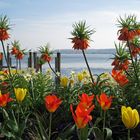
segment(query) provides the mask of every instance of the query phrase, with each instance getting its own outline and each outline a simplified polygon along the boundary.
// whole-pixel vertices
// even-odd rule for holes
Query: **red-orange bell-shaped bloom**
[[[139,53],[140,55],[140,47],[134,46],[136,45],[131,44],[130,46],[131,52],[133,57],[136,57]]]
[[[0,29],[0,40],[2,40],[3,41],[8,39],[9,38],[9,34],[8,34],[6,29]]]
[[[111,65],[115,67],[112,69],[117,70],[127,70],[130,63],[129,60],[125,59],[127,60],[121,61],[119,59],[115,59],[112,63]]]
[[[118,71],[113,69],[112,72],[112,76],[121,87],[122,85],[122,87],[126,85],[129,81],[126,76],[126,75],[123,74],[123,72],[118,70]]]
[[[9,97],[9,93],[3,94],[0,93],[0,107],[4,107],[8,104],[7,103],[12,101],[13,99]]]
[[[97,100],[99,103],[102,109],[105,111],[109,109],[111,105],[112,101],[112,96],[109,97],[105,94],[107,93],[100,93],[102,94],[98,97],[99,96],[96,96]]]
[[[41,59],[46,62],[50,62],[51,61],[51,57],[46,53],[47,54],[42,54]]]
[[[82,39],[75,37],[73,38],[72,39],[72,43],[74,43],[73,48],[78,50],[81,49],[79,50],[84,50],[88,48],[89,46],[88,40],[86,39]]]
[[[19,49],[15,48],[17,47],[12,47],[11,55],[12,54],[13,55],[17,55],[19,53]]]
[[[129,30],[129,29],[125,27],[123,28],[118,31],[120,35],[119,35],[118,39],[122,41],[124,41],[133,40],[136,35],[137,37],[138,32],[135,30]]]
[[[62,102],[62,100],[61,100],[55,95],[49,95],[45,97],[45,101],[46,109],[50,112],[55,112],[56,110]]]
[[[24,55],[22,51],[20,51],[16,54],[16,58],[19,60],[23,59]]]
[[[9,20],[6,15],[4,16],[0,16],[0,41],[3,41],[8,39],[9,37],[8,31],[10,28]]]
[[[80,22],[73,24],[73,31],[71,33],[73,37],[71,38],[69,39],[71,39],[73,44],[74,44],[73,47],[75,49],[80,50],[78,49],[82,50],[86,50],[89,46],[89,41],[91,40],[91,36],[95,31],[93,29],[89,29],[89,26],[86,26],[86,21],[80,21]]]
[[[72,113],[73,118],[78,128],[84,128],[87,124],[88,122],[92,120],[92,115],[91,117],[90,112],[94,109],[94,105],[93,104],[90,108],[86,109],[84,108],[82,104],[78,104],[77,108],[76,109],[74,114],[72,103],[70,106],[70,109]]]

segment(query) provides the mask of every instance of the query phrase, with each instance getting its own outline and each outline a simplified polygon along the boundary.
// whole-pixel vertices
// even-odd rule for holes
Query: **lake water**
[[[100,74],[104,72],[111,72],[112,67],[111,64],[113,60],[110,58],[113,58],[113,51],[107,50],[109,51],[105,50],[96,51],[94,50],[95,51],[90,51],[87,53],[86,54],[88,62],[93,74]],[[83,57],[82,53],[77,52],[79,53],[68,52],[68,50],[66,51],[62,51],[61,54],[61,73],[64,75],[69,75],[71,71],[75,71],[76,72],[80,71],[84,69],[87,69],[84,58]],[[27,56],[22,60],[22,69],[27,68],[28,65]],[[48,67],[47,62],[44,66],[43,64],[43,71],[47,71],[46,70]],[[51,64],[54,69],[54,57],[51,63]],[[15,65],[15,61],[13,59],[12,63],[14,63],[11,65]]]

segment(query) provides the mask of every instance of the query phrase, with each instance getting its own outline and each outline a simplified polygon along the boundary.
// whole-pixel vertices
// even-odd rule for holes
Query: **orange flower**
[[[0,60],[4,59],[3,58],[3,53],[0,53]]]
[[[97,100],[99,103],[102,109],[105,111],[109,109],[111,105],[112,101],[112,96],[109,97],[105,94],[107,93],[101,93],[100,97],[96,96]]]
[[[79,49],[77,50],[81,49],[79,50],[84,50],[88,48],[89,47],[88,40],[86,39],[82,39],[75,37],[73,38],[72,39],[72,43],[74,43],[73,48],[75,49]]]
[[[19,51],[16,55],[16,58],[19,60],[23,59],[24,55],[23,52]]]
[[[134,57],[138,56],[136,55],[139,54],[140,54],[140,48],[135,46],[136,45],[131,44],[130,46],[133,58]]]
[[[127,70],[128,68],[129,63],[130,64],[129,60],[124,60],[126,61],[123,61],[121,65],[121,69],[119,70]]]
[[[125,86],[129,81],[126,76],[127,75],[124,75],[122,71],[118,71],[113,69],[112,72],[112,77],[118,82],[120,86]]]
[[[114,59],[114,60],[111,65],[114,66],[118,66],[120,62],[118,59]]]
[[[7,103],[12,101],[13,99],[9,97],[9,93],[3,94],[0,93],[0,107],[4,107],[8,104]]]
[[[83,93],[82,96],[79,96],[80,102],[83,106],[83,107],[88,108],[91,106],[94,96],[94,95],[89,96],[85,93]]]
[[[112,63],[111,65],[115,67],[112,69],[119,70],[127,70],[128,69],[128,65],[131,63],[127,60],[121,61],[120,60],[116,58]]]
[[[89,26],[86,26],[86,21],[80,21],[80,22],[73,24],[73,31],[71,33],[73,37],[69,39],[73,40],[72,41],[73,44],[74,42],[73,48],[78,50],[81,49],[79,50],[84,50],[88,48],[89,46],[89,41],[92,39],[90,39],[92,34],[95,32],[93,29],[89,29]]]
[[[45,97],[45,103],[46,107],[49,112],[55,112],[56,110],[62,102],[59,98],[58,99],[56,95],[49,95]]]
[[[78,128],[84,128],[87,124],[88,122],[92,120],[92,116],[90,115],[89,115],[92,110],[94,109],[94,105],[93,105],[88,109],[83,108],[83,105],[79,104],[78,105],[75,111],[75,112],[74,114],[72,103],[70,106],[70,109],[72,113],[73,118]]]
[[[16,55],[20,52],[19,51],[16,47],[12,47],[11,55],[12,53],[12,55]]]
[[[9,38],[9,34],[8,34],[6,29],[0,29],[0,40],[3,40],[1,41],[6,40]]]
[[[47,54],[42,54],[41,59],[46,62],[50,62],[51,61],[51,57]]]
[[[123,28],[118,31],[120,34],[118,38],[119,40],[124,41],[133,40],[136,35],[137,37],[137,31],[135,30],[129,30],[129,29],[125,27]]]
[[[137,29],[136,32],[139,37],[140,34],[140,29]]]

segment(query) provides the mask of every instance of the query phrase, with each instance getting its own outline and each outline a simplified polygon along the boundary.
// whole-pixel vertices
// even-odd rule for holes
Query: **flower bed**
[[[38,60],[39,67],[47,62],[50,68],[44,73],[36,72],[32,69],[24,70],[12,70],[8,64],[8,69],[0,71],[0,115],[1,113],[0,121],[1,125],[0,134],[1,139],[26,140],[34,140],[39,139],[46,140],[85,140],[92,139],[99,140],[122,139],[120,140],[140,139],[140,124],[139,126],[140,119],[139,115],[140,109],[140,46],[139,38],[140,32],[140,26],[135,16],[130,15],[124,18],[120,18],[119,23],[118,39],[120,40],[119,45],[115,44],[116,52],[112,64],[113,68],[112,73],[103,73],[100,75],[93,75],[90,69],[86,56],[85,51],[89,46],[91,36],[95,31],[86,26],[86,22],[82,21],[73,25],[72,38],[73,48],[81,51],[88,69],[77,73],[73,72],[69,77],[65,76],[60,76],[51,66],[51,56],[52,52],[49,51],[48,44],[40,48],[41,55],[39,61]],[[7,17],[5,16],[0,18],[0,38],[4,56],[7,63],[7,57],[6,55],[4,43],[9,37],[8,30],[10,29]],[[20,65],[20,61],[24,56],[25,51],[20,49],[20,45],[18,41],[14,41],[12,44],[12,49],[11,54],[15,55],[15,58]],[[55,82],[53,74],[57,80],[57,84]]]

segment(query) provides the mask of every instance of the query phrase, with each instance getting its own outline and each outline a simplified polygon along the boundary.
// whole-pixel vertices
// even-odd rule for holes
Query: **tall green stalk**
[[[6,52],[3,41],[1,39],[1,42],[2,46],[5,59],[5,61],[6,61],[9,72],[9,74],[11,74],[10,69],[10,68],[6,54]]]
[[[50,68],[57,78],[59,77],[52,67],[49,61],[48,64]]]
[[[77,127],[78,139],[81,140],[87,140],[88,138],[88,125],[83,128],[78,129]]]
[[[106,119],[106,111],[104,111],[103,116],[104,114],[103,118],[103,138],[105,138],[105,134],[104,133],[105,133],[105,129]]]
[[[137,73],[136,66],[133,59],[132,52],[130,47],[130,43],[131,42],[127,41],[127,46],[128,46],[131,59],[134,70],[135,76],[138,82],[139,85],[139,78]]]
[[[130,129],[128,129],[128,133],[127,138],[128,140],[132,140],[130,138]]]
[[[83,55],[88,69],[92,82],[93,84],[94,82],[94,81],[91,70],[88,63],[84,50],[82,50]]]
[[[52,139],[51,138],[51,129],[52,117],[52,113],[50,113],[49,124],[49,131],[48,140]]]
[[[13,89],[13,85],[12,82],[13,80],[10,68],[10,65],[9,65],[7,57],[6,52],[4,45],[4,43],[1,39],[1,42],[2,46],[5,59],[5,60],[7,64],[9,75],[9,79],[11,88]]]

